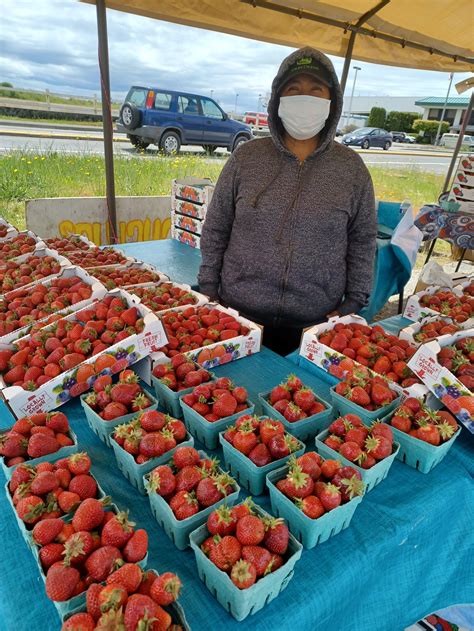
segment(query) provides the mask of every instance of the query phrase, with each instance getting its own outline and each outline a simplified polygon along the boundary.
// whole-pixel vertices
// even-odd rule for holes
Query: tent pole
[[[347,49],[345,57],[343,69],[340,83],[342,94],[344,94],[348,76],[350,64],[352,60],[352,56],[356,34],[356,31],[351,31]]]
[[[442,193],[448,191],[451,179],[455,164],[457,160],[461,147],[466,128],[469,122],[474,105],[474,92],[472,92],[468,106],[460,129],[458,138],[451,160],[449,167],[443,186]]]
[[[106,186],[106,201],[108,213],[109,233],[110,231],[109,239],[111,243],[116,243],[118,233],[117,226],[114,172],[113,143],[113,127],[111,107],[109,65],[107,26],[105,0],[96,0],[98,40],[99,67],[101,86],[104,147]]]

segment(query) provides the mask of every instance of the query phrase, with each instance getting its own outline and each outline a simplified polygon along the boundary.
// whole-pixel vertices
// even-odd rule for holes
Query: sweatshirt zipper
[[[291,239],[290,239],[287,246],[285,265],[282,284],[280,292],[278,308],[277,314],[275,322],[275,326],[278,326],[280,319],[283,306],[283,298],[288,282],[291,261],[293,250],[293,245]],[[301,191],[301,178],[305,162],[305,160],[299,164],[297,178],[297,190],[292,204],[289,208],[290,219],[291,219],[296,205],[299,199]]]

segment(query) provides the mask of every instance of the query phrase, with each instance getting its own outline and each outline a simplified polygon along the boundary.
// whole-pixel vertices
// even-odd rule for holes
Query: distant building
[[[463,121],[469,102],[469,97],[461,97],[457,96],[449,98],[446,105],[446,109],[443,120],[449,123],[451,131],[458,132]],[[426,97],[416,101],[416,105],[424,109],[422,118],[426,120],[440,120],[444,104],[446,100],[445,97]],[[474,112],[472,112],[466,130],[468,132],[474,132]]]
[[[420,112],[420,119],[423,114],[423,107],[418,106],[417,103],[422,97],[413,96],[411,97],[387,96],[354,96],[351,105],[350,100],[350,96],[346,95],[344,99],[343,113],[339,127],[341,128],[349,124],[355,125],[361,127],[366,125],[372,107],[382,107],[386,109],[387,113],[391,111],[410,112]]]

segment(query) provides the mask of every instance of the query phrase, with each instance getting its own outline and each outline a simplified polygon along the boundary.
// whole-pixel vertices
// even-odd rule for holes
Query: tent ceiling
[[[376,0],[278,0],[106,0],[107,8],[201,28],[223,32],[259,40],[296,47],[309,45],[336,56],[345,56],[350,35],[360,17],[380,3]],[[354,43],[353,58],[375,63],[430,70],[462,72],[474,70],[474,4],[472,0],[390,0],[363,24],[358,31]],[[96,0],[81,0],[92,3]]]

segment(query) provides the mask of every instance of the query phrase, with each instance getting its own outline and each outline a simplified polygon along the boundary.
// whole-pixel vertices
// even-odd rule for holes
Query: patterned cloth
[[[474,250],[474,215],[470,213],[456,212],[449,212],[436,205],[425,205],[420,211],[415,220],[415,225],[422,231],[425,238],[430,241],[437,238],[440,238],[447,241],[453,245],[465,249]]]

